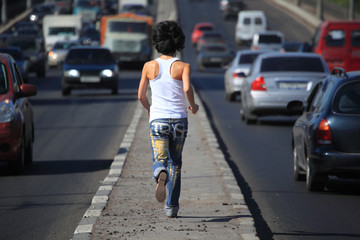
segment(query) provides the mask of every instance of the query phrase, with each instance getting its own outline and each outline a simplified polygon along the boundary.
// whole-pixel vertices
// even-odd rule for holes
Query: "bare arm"
[[[150,104],[146,96],[147,88],[148,90],[149,79],[147,78],[147,74],[148,64],[146,63],[143,68],[140,82],[138,90],[138,98],[143,107],[147,110],[147,111],[149,115],[150,109]]]
[[[191,74],[191,68],[189,64],[185,64],[185,66],[183,70],[182,79],[183,83],[183,87],[187,100],[190,105],[189,108],[192,112],[194,114],[196,114],[199,109],[199,107],[195,102],[193,89],[192,89],[190,76]]]

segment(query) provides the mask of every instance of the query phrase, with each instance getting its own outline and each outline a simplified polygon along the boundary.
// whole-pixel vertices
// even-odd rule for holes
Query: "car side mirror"
[[[37,93],[37,89],[34,85],[30,84],[23,84],[21,85],[20,86],[20,94],[19,92],[18,97],[26,97],[35,96]]]
[[[293,102],[289,102],[287,106],[287,110],[291,113],[295,115],[299,115],[303,113],[304,109],[304,105],[303,102],[299,101],[291,101]]]

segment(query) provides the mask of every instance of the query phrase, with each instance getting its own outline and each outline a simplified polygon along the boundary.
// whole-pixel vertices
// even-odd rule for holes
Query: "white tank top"
[[[154,79],[149,81],[151,90],[151,100],[150,115],[149,122],[150,122],[156,119],[169,118],[187,118],[187,113],[186,107],[185,94],[183,88],[183,81],[172,79],[170,72],[171,65],[180,58],[174,58],[166,60],[159,58],[156,59],[159,65],[159,72],[158,76]]]

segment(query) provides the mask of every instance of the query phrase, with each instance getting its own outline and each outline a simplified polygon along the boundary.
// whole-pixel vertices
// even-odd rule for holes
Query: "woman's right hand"
[[[192,107],[193,106],[189,106],[189,108],[193,114],[196,114],[198,112],[199,108],[200,107],[196,104]]]

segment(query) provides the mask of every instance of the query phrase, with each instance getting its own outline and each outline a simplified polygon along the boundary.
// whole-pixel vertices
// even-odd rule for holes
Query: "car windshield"
[[[206,48],[205,46],[205,50],[206,52],[217,53],[223,53],[227,51],[226,47],[218,46],[207,46]]]
[[[6,66],[2,63],[0,63],[0,94],[6,93],[8,90],[8,83],[6,71]]]
[[[16,50],[18,49],[2,48],[4,49],[0,49],[1,54],[2,53],[6,53],[12,56],[15,60],[16,61],[22,61],[24,59],[22,54],[21,51]]]
[[[144,33],[148,31],[147,23],[143,22],[126,22],[114,21],[110,21],[108,25],[110,32],[123,32],[140,33]]]
[[[57,49],[67,49],[78,44],[71,42],[56,42],[53,48],[54,50]]]
[[[81,49],[71,50],[68,54],[66,61],[69,64],[82,64],[80,65],[89,64],[115,64],[115,60],[110,52],[102,49],[88,49],[84,48],[86,49]]]
[[[267,44],[272,43],[280,44],[282,41],[281,37],[277,35],[260,35],[259,38],[259,43],[263,43]]]
[[[39,44],[35,44],[37,43],[34,41],[27,41],[19,39],[20,40],[11,40],[6,43],[10,46],[13,46],[20,47],[22,51],[32,51],[39,50]]]
[[[334,107],[333,107],[335,112],[345,114],[360,114],[360,82],[356,82],[358,83],[348,84],[341,88],[337,93],[335,97],[334,103]]]
[[[239,64],[249,64],[253,63],[256,58],[260,53],[255,53],[253,54],[244,54],[240,56],[239,60]]]
[[[212,31],[214,28],[211,26],[202,26],[198,28],[200,29],[198,30],[203,31]]]
[[[76,32],[76,31],[75,27],[50,27],[49,30],[49,35],[56,36],[74,36]]]
[[[325,72],[325,71],[324,67],[320,58],[316,57],[287,57],[283,56],[285,57],[272,57],[264,58],[261,65],[261,72],[278,72],[282,71],[301,72]]]
[[[220,41],[222,40],[222,36],[219,34],[205,34],[207,35],[203,35],[203,39],[207,40],[208,41]]]

